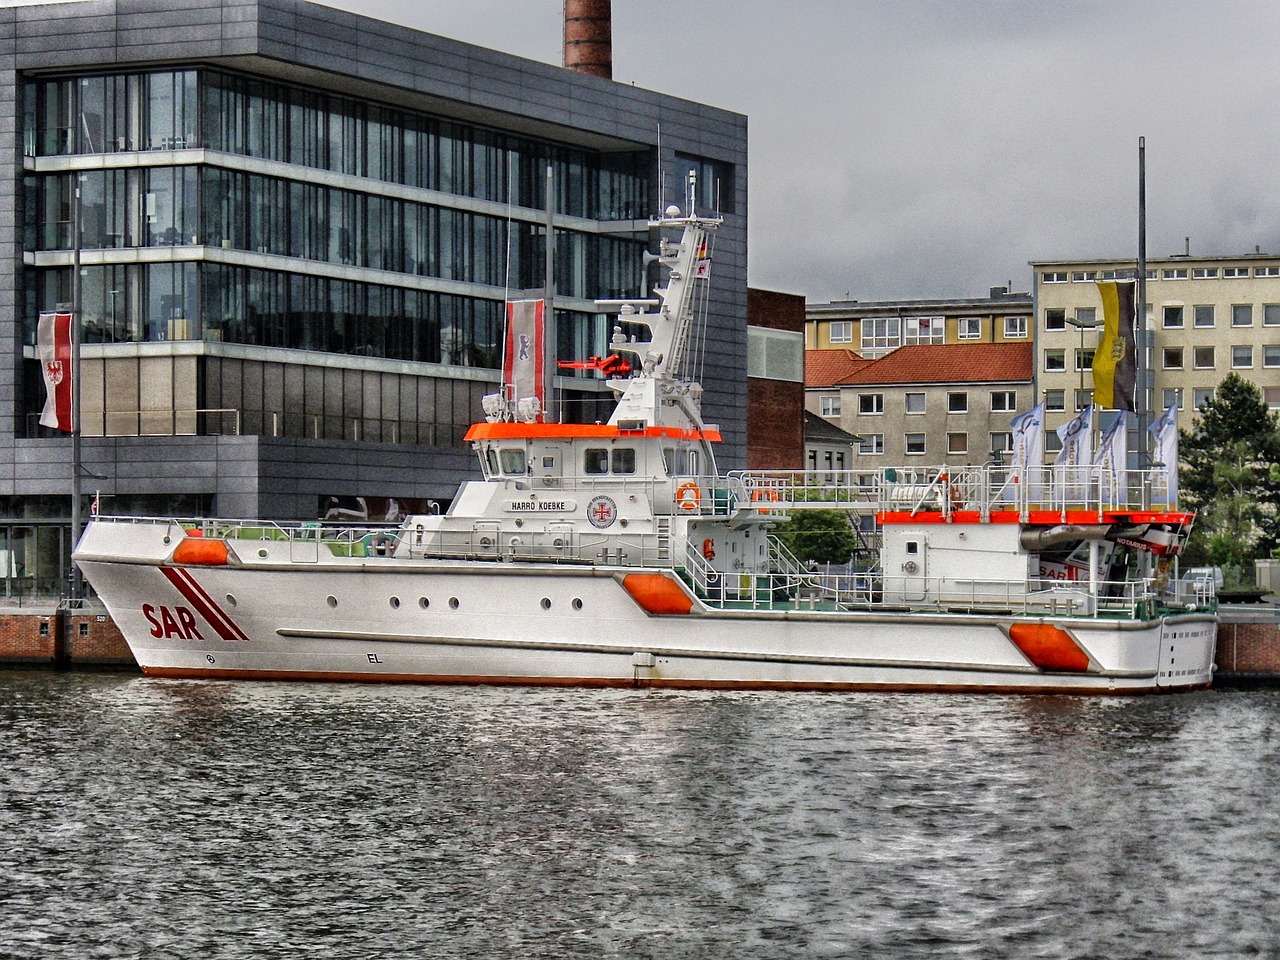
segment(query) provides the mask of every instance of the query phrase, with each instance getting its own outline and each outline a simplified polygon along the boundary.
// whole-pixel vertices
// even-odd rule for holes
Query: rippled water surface
[[[1127,700],[910,695],[730,694],[157,681],[124,675],[0,672],[0,955],[20,957],[655,957],[1274,957],[1280,940],[1280,739],[1280,694],[1223,692]]]

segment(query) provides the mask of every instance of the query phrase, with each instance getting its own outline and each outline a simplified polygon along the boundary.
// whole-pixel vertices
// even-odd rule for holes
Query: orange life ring
[[[697,484],[692,482],[686,482],[679,487],[676,492],[676,500],[680,508],[687,512],[692,512],[700,507],[701,499],[701,491]]]

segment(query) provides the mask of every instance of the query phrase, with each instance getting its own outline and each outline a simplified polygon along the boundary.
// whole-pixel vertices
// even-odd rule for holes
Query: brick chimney
[[[612,53],[611,0],[564,0],[564,66],[569,69],[612,80]]]

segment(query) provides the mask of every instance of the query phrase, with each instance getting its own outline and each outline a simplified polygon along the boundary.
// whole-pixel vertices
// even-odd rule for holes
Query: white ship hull
[[[1145,621],[908,612],[900,614],[803,609],[713,609],[692,598],[689,614],[650,613],[623,586],[627,576],[660,576],[677,583],[668,571],[598,566],[422,561],[370,558],[244,566],[176,567],[159,562],[169,525],[130,523],[131,556],[121,554],[120,524],[92,523],[78,552],[79,560],[147,675],[174,677],[305,679],[441,683],[503,683],[646,687],[930,690],[1118,694],[1177,691],[1205,687],[1211,682],[1216,619],[1205,613]],[[1049,624],[1065,631],[1088,656],[1088,667],[1066,671],[1037,666],[1009,636],[1014,624]],[[94,555],[107,536],[114,556]]]

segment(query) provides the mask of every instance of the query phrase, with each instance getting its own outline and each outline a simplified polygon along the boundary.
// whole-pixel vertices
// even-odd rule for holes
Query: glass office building
[[[0,549],[10,581],[34,565],[44,575],[65,568],[70,481],[68,438],[38,425],[44,392],[34,343],[38,315],[73,301],[73,264],[79,257],[82,333],[82,433],[89,487],[107,510],[302,518],[323,515],[335,505],[445,503],[472,465],[461,436],[497,384],[504,300],[544,288],[549,182],[554,241],[557,351],[564,360],[604,355],[614,320],[594,310],[593,299],[642,296],[654,280],[640,257],[653,243],[646,221],[662,198],[678,198],[687,169],[698,169],[704,202],[716,197],[728,220],[717,247],[712,343],[703,377],[709,418],[725,421],[727,467],[741,458],[745,365],[745,118],[731,113],[295,0],[194,0],[178,10],[160,0],[66,0],[0,10],[0,28],[16,52],[0,75],[0,102],[13,118],[0,134],[14,161],[0,176],[0,238],[11,255],[0,258],[0,308],[11,312],[2,344],[13,371],[3,385],[13,470],[0,484],[0,538],[31,537],[38,547]],[[595,373],[565,370],[558,393],[560,419],[588,421],[607,415],[610,397]]]

